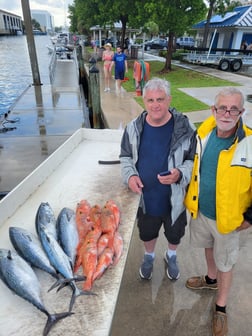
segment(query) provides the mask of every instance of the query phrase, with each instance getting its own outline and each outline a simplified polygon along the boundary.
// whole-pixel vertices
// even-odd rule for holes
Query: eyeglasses
[[[220,108],[214,107],[215,110],[217,114],[224,115],[227,111],[230,115],[231,116],[237,116],[241,113],[243,112],[237,109],[239,108],[232,108],[229,110],[225,107],[218,107]]]

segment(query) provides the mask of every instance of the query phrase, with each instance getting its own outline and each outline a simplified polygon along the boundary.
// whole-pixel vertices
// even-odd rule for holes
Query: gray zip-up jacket
[[[171,213],[172,223],[173,224],[179,216],[185,209],[183,202],[187,186],[190,182],[196,143],[196,134],[194,126],[189,121],[187,117],[180,113],[174,108],[170,108],[169,111],[173,116],[174,120],[174,128],[171,141],[171,145],[167,165],[168,170],[175,168],[179,169],[181,173],[181,178],[178,183],[173,183],[171,186],[171,205],[172,209]],[[120,157],[123,182],[127,185],[130,177],[134,175],[139,175],[136,166],[138,158],[138,152],[141,136],[143,129],[144,122],[148,113],[144,110],[143,113],[129,123],[125,128],[121,142],[121,148]],[[141,198],[140,207],[142,207],[144,212],[144,205],[143,198]]]

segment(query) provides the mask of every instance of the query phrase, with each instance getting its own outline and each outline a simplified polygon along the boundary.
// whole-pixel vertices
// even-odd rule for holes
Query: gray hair
[[[214,102],[216,107],[218,103],[220,97],[225,96],[236,95],[234,94],[240,95],[241,99],[241,104],[243,108],[244,102],[244,96],[242,92],[238,89],[234,87],[226,87],[228,88],[223,88],[216,96]]]
[[[167,96],[170,96],[171,92],[170,91],[170,83],[166,80],[154,77],[155,78],[150,79],[145,85],[143,89],[143,97],[145,97],[146,91],[150,90],[157,91],[155,90],[160,90],[164,91]]]

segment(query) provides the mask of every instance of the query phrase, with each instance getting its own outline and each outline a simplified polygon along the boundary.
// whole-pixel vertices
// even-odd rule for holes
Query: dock
[[[91,203],[101,203],[112,196],[122,209],[122,222],[121,231],[125,240],[124,254],[119,264],[104,278],[97,282],[94,289],[99,294],[96,298],[78,297],[74,309],[74,315],[58,323],[52,331],[52,335],[124,336],[163,335],[186,336],[211,336],[211,318],[214,293],[188,290],[185,286],[186,279],[191,276],[204,274],[206,270],[203,250],[191,248],[188,229],[178,249],[178,259],[181,275],[178,281],[170,281],[166,275],[166,267],[163,258],[167,243],[161,231],[157,247],[152,281],[141,281],[138,271],[143,257],[143,247],[139,239],[135,219],[139,198],[122,185],[120,174],[120,165],[98,165],[99,160],[118,160],[121,134],[126,124],[144,110],[135,102],[134,93],[124,92],[117,96],[114,85],[110,93],[104,92],[103,74],[100,66],[100,89],[102,110],[110,130],[86,130],[81,101],[81,93],[75,89],[67,90],[65,75],[54,89],[50,84],[39,87],[30,86],[18,100],[7,119],[16,121],[7,125],[17,128],[0,134],[0,188],[7,191],[14,188],[0,203],[1,221],[0,239],[2,247],[10,248],[8,233],[9,226],[22,226],[33,230],[35,212],[40,202],[49,201],[57,215],[63,206],[74,208],[77,201],[84,197],[88,198]],[[239,260],[235,269],[232,289],[228,305],[229,323],[229,336],[250,336],[252,325],[250,316],[252,295],[251,274],[252,265],[251,252],[252,230],[241,232],[241,244]],[[46,317],[32,306],[10,293],[0,281],[0,289],[4,305],[0,308],[1,330],[5,335],[41,334]],[[69,290],[65,288],[59,293],[47,293],[47,285],[53,281],[48,275],[38,272],[42,281],[45,300],[50,308],[58,312],[67,307]],[[251,94],[252,79],[240,75],[194,65],[190,65],[190,69],[200,71],[238,83],[245,96]],[[216,93],[220,88],[180,88],[186,93],[204,102],[210,106]],[[200,122],[210,114],[210,110],[186,113],[193,122]],[[252,126],[252,104],[246,100],[246,123]],[[70,64],[66,59],[62,71]],[[68,69],[68,76],[73,75],[73,71]],[[243,309],[241,315],[241,302]]]
[[[0,183],[0,189],[2,196],[11,190],[26,177],[42,162],[49,156],[77,130],[90,124],[86,117],[88,113],[82,88],[79,84],[79,80],[77,73],[76,64],[74,59],[56,59],[54,71],[53,83],[39,86],[30,85],[13,105],[0,130],[0,154],[1,158],[0,173],[1,178]]]
[[[78,80],[76,65],[73,61],[66,58],[57,62],[58,66],[54,74],[54,85],[29,86],[13,107],[6,119],[10,120],[0,132],[0,153],[1,157],[0,176],[0,189],[2,197],[11,190],[62,144],[78,129],[88,124],[87,116],[88,112],[83,93]],[[128,92],[124,91],[118,95],[115,89],[115,82],[112,78],[110,92],[104,92],[104,76],[101,61],[97,65],[99,69],[101,105],[103,117],[109,129],[124,129],[128,122],[139,115],[143,111],[143,107],[138,104],[135,99],[135,92]],[[252,79],[239,74],[220,71],[216,69],[189,64],[175,63],[176,65],[239,83],[241,89],[245,96],[251,95]],[[180,88],[186,93],[210,106],[213,102],[214,96],[220,88],[215,87],[205,88]],[[211,114],[210,109],[185,113],[193,123],[201,122]],[[245,104],[246,112],[243,119],[252,128],[252,102],[247,100]],[[163,58],[152,55],[144,54],[145,61],[156,60],[163,62]]]

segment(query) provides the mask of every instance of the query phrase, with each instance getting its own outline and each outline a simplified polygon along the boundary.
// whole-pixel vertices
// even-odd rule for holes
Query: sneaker
[[[217,282],[213,284],[208,284],[206,281],[205,276],[197,276],[189,278],[186,282],[186,287],[192,289],[208,289],[217,290],[218,288]]]
[[[213,314],[212,329],[212,335],[215,336],[226,336],[228,332],[227,315],[227,314],[222,312],[216,311],[215,310]]]
[[[180,274],[177,262],[177,257],[178,256],[174,255],[171,257],[168,256],[167,252],[165,252],[164,259],[167,264],[167,275],[170,280],[175,280],[179,279],[180,275]]]
[[[140,277],[143,279],[145,279],[150,280],[152,277],[153,265],[154,259],[151,255],[145,254],[144,253],[144,258],[141,266],[139,270]]]

